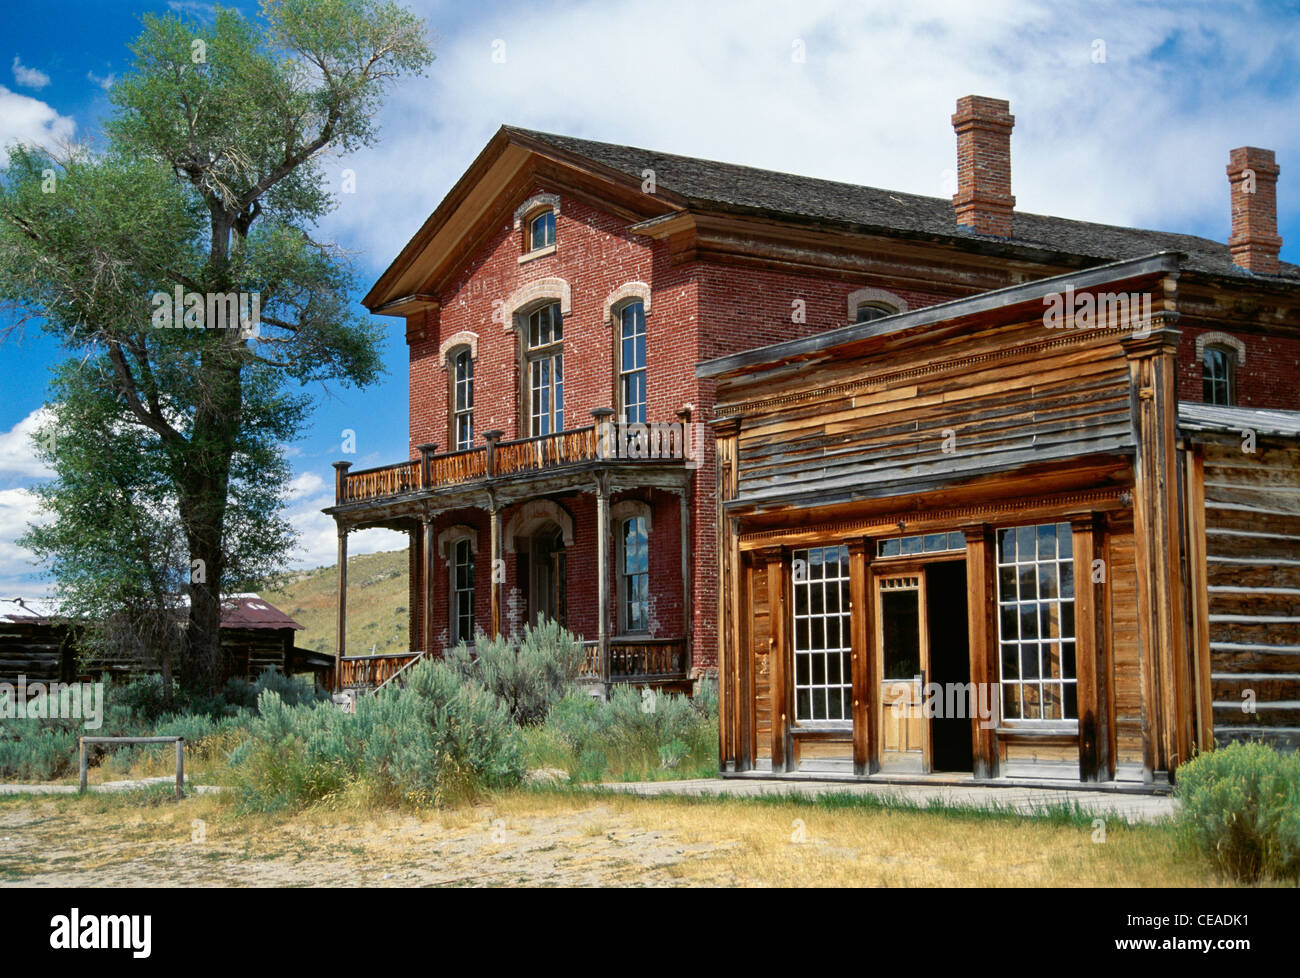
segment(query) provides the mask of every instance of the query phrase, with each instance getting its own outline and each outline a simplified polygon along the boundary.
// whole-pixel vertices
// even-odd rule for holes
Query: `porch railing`
[[[621,451],[619,442],[611,436],[609,426],[601,430],[594,425],[514,441],[498,441],[496,432],[485,433],[487,444],[451,453],[433,454],[434,446],[423,446],[427,450],[420,458],[353,472],[347,462],[336,462],[336,504],[365,501],[514,474],[581,464],[611,456],[626,461],[629,456]],[[655,447],[655,459],[676,458],[685,450],[684,429],[678,424],[665,426],[673,432],[663,438],[664,453],[653,439],[646,443]],[[600,430],[605,431],[603,442]]]
[[[418,658],[423,653],[415,652],[393,654],[380,654],[357,656],[345,656],[340,659],[338,688],[343,689],[374,689],[387,682]]]
[[[610,642],[608,675],[602,668],[598,643],[593,641],[584,642],[584,661],[580,671],[580,678],[589,681],[628,682],[643,680],[684,680],[688,673],[685,644],[683,639],[657,639],[627,640],[617,639]]]

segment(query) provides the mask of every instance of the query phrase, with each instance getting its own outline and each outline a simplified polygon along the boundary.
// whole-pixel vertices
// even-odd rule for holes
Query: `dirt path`
[[[0,811],[0,886],[501,886],[670,886],[679,884],[684,864],[718,850],[718,845],[685,842],[670,832],[649,829],[599,803],[565,814],[513,816],[485,808],[464,811],[449,819],[388,815],[356,825],[301,818],[245,830],[226,820],[198,825],[181,811],[197,803],[184,803],[171,812],[87,814],[59,808],[52,802],[37,801]]]

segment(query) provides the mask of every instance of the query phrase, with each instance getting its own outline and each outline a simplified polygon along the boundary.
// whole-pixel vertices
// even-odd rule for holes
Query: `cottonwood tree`
[[[74,356],[56,378],[44,444],[56,477],[40,494],[53,522],[30,531],[29,542],[51,559],[60,588],[109,613],[134,599],[148,606],[181,588],[189,597],[181,678],[212,689],[220,678],[220,595],[229,584],[256,579],[286,553],[292,535],[281,515],[288,474],[280,446],[299,430],[306,407],[303,384],[369,384],[379,375],[380,330],[353,312],[348,298],[355,284],[345,255],[311,236],[316,222],[334,206],[324,167],[325,156],[369,145],[378,137],[373,123],[388,85],[401,74],[419,74],[431,59],[424,23],[395,4],[378,0],[263,0],[260,25],[221,8],[210,26],[175,16],[144,16],[131,70],[109,92],[113,109],[99,150],[14,148],[0,174],[0,294],[61,339]],[[232,294],[246,295],[241,320],[224,300]]]

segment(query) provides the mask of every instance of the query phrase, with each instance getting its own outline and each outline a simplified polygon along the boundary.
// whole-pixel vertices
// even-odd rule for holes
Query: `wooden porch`
[[[660,490],[679,496],[684,620],[690,621],[690,576],[689,547],[691,475],[699,460],[699,446],[692,443],[689,408],[679,413],[677,422],[627,426],[611,423],[612,409],[593,409],[593,425],[536,437],[503,442],[499,431],[484,432],[484,444],[439,455],[436,444],[419,445],[420,458],[353,472],[348,462],[335,462],[336,504],[325,511],[338,525],[339,607],[338,614],[336,688],[377,688],[421,652],[390,656],[347,656],[346,639],[347,535],[353,530],[377,526],[408,532],[417,551],[424,608],[435,608],[435,522],[442,513],[474,508],[487,512],[489,545],[486,563],[493,568],[505,567],[503,509],[533,500],[566,493],[589,493],[596,498],[596,540],[598,634],[591,644],[580,676],[584,681],[608,684],[621,682],[686,683],[690,667],[690,634],[675,638],[617,637],[610,626],[612,605],[610,507],[612,494],[632,490]],[[502,632],[503,574],[484,574],[490,585],[490,617],[483,631],[494,637]],[[438,648],[437,625],[432,614],[424,614],[422,634],[411,636],[411,648],[429,651]]]

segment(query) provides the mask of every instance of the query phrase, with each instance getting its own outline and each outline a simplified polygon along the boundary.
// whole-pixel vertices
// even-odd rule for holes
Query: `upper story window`
[[[646,324],[644,304],[640,300],[627,303],[621,309],[619,315],[620,328],[618,393],[620,419],[627,423],[643,424],[647,422],[646,341]]]
[[[534,251],[554,245],[556,225],[555,220],[555,212],[549,208],[532,217],[528,226],[528,251]]]
[[[1203,399],[1205,403],[1217,405],[1232,405],[1236,403],[1235,369],[1236,363],[1235,351],[1223,345],[1211,345],[1204,348],[1202,356],[1203,388]]]
[[[450,355],[451,446],[456,451],[472,448],[473,436],[474,381],[472,352],[469,347],[463,347]]]
[[[896,314],[900,310],[883,302],[865,302],[857,305],[855,323],[861,324]]]
[[[563,347],[562,320],[559,302],[554,302],[540,307],[528,314],[525,336],[524,374],[525,380],[525,401],[530,436],[548,435],[563,429]]]
[[[1070,721],[1078,719],[1073,545],[1071,526],[1066,523],[998,529],[997,534],[997,590],[1000,654],[1002,718],[1012,721]]]
[[[624,634],[649,631],[649,566],[648,525],[645,517],[634,517],[622,521],[618,540],[620,552],[619,600],[620,616],[619,624]]]

